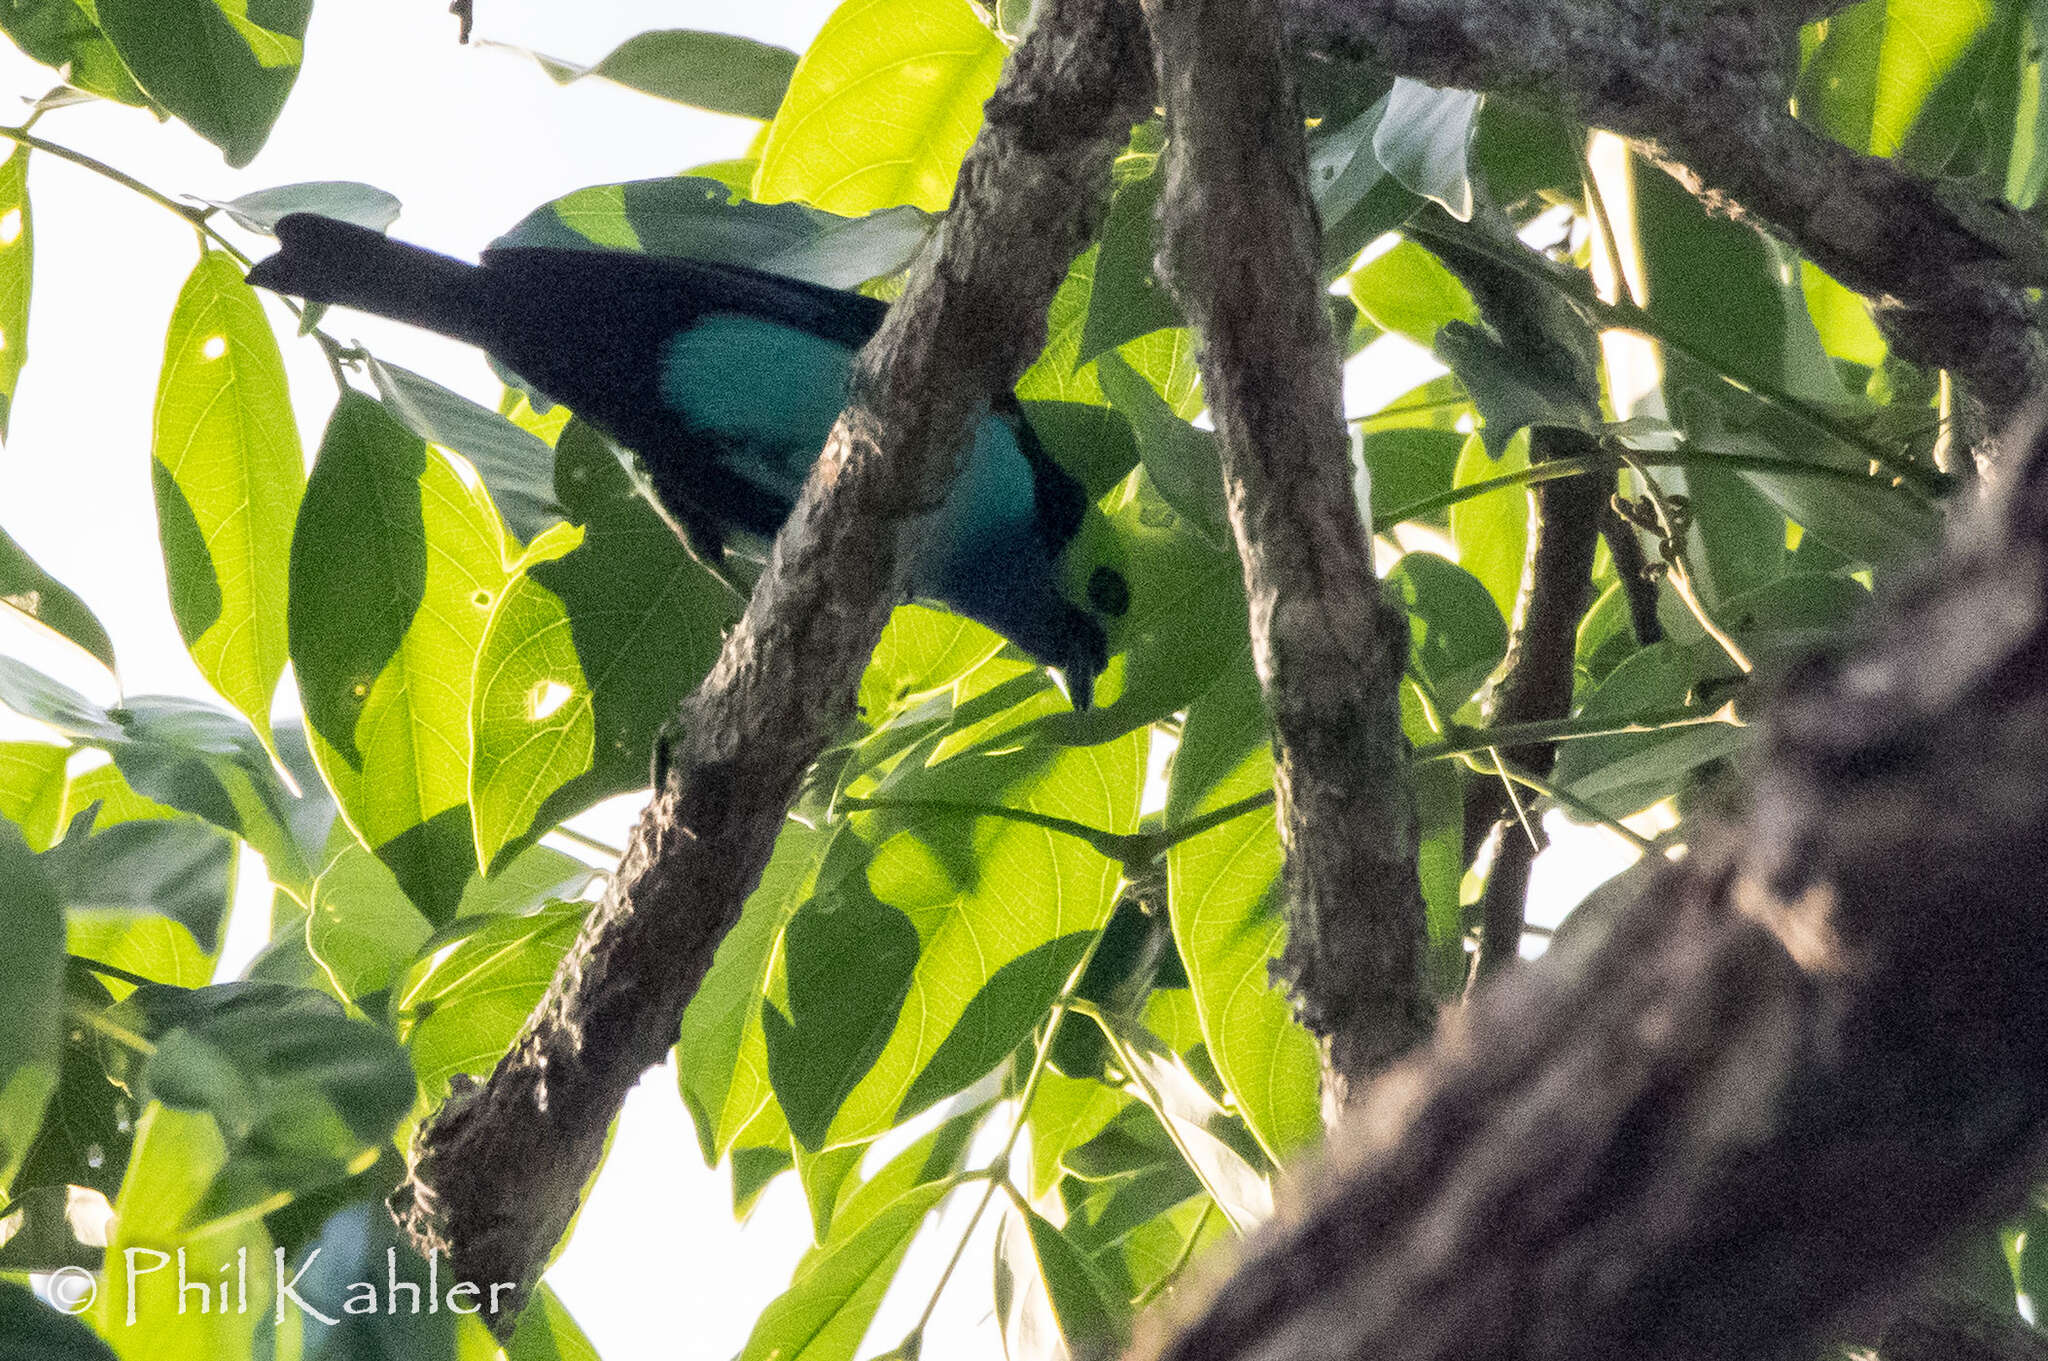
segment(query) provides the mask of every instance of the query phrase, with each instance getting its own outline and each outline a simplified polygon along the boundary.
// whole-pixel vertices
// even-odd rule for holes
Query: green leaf
[[[926,239],[935,219],[912,207],[893,207],[851,218],[798,203],[732,202],[732,190],[714,178],[684,177],[594,186],[581,189],[536,209],[491,245],[535,245],[637,250],[653,254],[744,265],[833,287],[848,288],[901,270]]]
[[[32,1185],[24,1180],[25,1190],[8,1202],[7,1214],[0,1217],[6,1236],[0,1242],[0,1272],[51,1272],[68,1265],[94,1271],[103,1265],[103,1233],[108,1208],[98,1196],[76,1195],[70,1185]],[[0,1332],[0,1356],[13,1361],[32,1361],[30,1356],[5,1345],[16,1341],[12,1333]],[[0,1300],[0,1330],[6,1327],[7,1304]],[[47,1283],[61,1288],[63,1280]]]
[[[115,1056],[113,1042],[84,1027],[63,1027],[61,1067],[41,1127],[13,1179],[15,1187],[78,1186],[93,1189],[110,1198],[118,1193],[127,1169],[139,1106],[109,1073],[109,1059]],[[92,1014],[107,1006],[110,992],[94,978],[75,971],[67,979],[68,1002]],[[175,924],[156,920],[177,931]],[[118,1069],[126,1080],[126,1065]]]
[[[392,1010],[410,1054],[422,1094],[434,1105],[446,1098],[450,1078],[459,1073],[482,1077],[496,1064],[547,988],[560,961],[574,941],[592,904],[560,901],[523,917],[486,917],[410,967],[394,987]]]
[[[403,892],[389,869],[374,855],[352,840],[321,873],[314,885],[307,927],[307,947],[345,997],[360,998],[386,988],[431,935],[432,928]]]
[[[588,862],[541,844],[528,847],[489,875],[470,879],[458,909],[458,917],[485,915],[524,915],[538,909],[551,899],[580,897],[596,873]]]
[[[681,1094],[691,1112],[707,1167],[716,1165],[734,1145],[741,1132],[773,1098],[769,1081],[761,1003],[770,965],[786,923],[810,896],[835,838],[830,833],[796,821],[785,822],[761,881],[743,907],[739,921],[720,944],[712,965],[684,1013],[675,1050]],[[844,837],[842,842],[859,848],[858,838]]]
[[[318,1234],[299,1244],[286,1244],[285,1278],[308,1307],[320,1310],[331,1322],[301,1316],[298,1321],[303,1339],[297,1361],[351,1361],[372,1357],[454,1358],[465,1355],[457,1341],[459,1326],[478,1324],[450,1311],[445,1301],[452,1282],[446,1256],[432,1265],[414,1250],[379,1202],[397,1180],[378,1167],[368,1175],[377,1179],[370,1198],[341,1206],[321,1221]],[[286,1319],[300,1313],[297,1304],[286,1299]],[[485,1295],[462,1301],[466,1306],[488,1303]],[[374,1300],[366,1299],[363,1282],[373,1283]],[[407,1283],[416,1287],[417,1294],[404,1291]],[[271,1230],[284,1237],[273,1218]],[[428,1283],[439,1285],[438,1299]],[[265,1272],[276,1280],[274,1265]]]
[[[1485,586],[1470,573],[1434,554],[1416,552],[1403,555],[1387,575],[1387,588],[1401,600],[1408,612],[1411,635],[1410,666],[1425,682],[1445,713],[1452,713],[1472,697],[1507,653],[1507,625]]]
[[[1095,689],[1096,708],[1085,715],[1062,711],[1042,721],[1045,732],[1058,741],[1097,742],[1180,710],[1207,688],[1247,642],[1242,567],[1234,550],[1211,543],[1170,507],[1143,473],[1126,484],[1109,516],[1123,544],[1131,607],[1111,631],[1111,662]]]
[[[857,1180],[858,1167],[873,1144],[863,1143],[845,1145],[814,1154],[800,1142],[792,1140],[792,1156],[811,1216],[815,1243],[827,1241],[837,1202]]]
[[[118,713],[124,741],[104,742],[127,785],[137,794],[202,818],[248,841],[267,861],[272,878],[290,887],[305,887],[312,878],[288,825],[295,808],[260,741],[241,718],[204,703],[172,696],[133,697]]]
[[[1534,194],[1543,194],[1551,201],[1579,201],[1583,192],[1582,154],[1586,138],[1585,128],[1555,113],[1525,105],[1496,91],[1490,92],[1481,111],[1471,155],[1494,202],[1509,206]]]
[[[1934,504],[1909,492],[1872,479],[1864,486],[1836,479],[1744,469],[1741,475],[1810,536],[1852,560],[1891,570],[1922,559],[1939,539],[1942,513]],[[1861,470],[1869,465],[1852,462],[1856,452],[1842,443],[1804,433],[1794,443],[1782,426],[1755,431],[1724,428],[1712,418],[1695,421],[1688,433],[1690,446],[1703,451],[1794,458],[1834,467]]]
[[[194,988],[206,985],[214,973],[215,953],[203,947],[190,928],[168,916],[142,915],[130,909],[71,905],[66,908],[67,948],[75,956],[121,969],[152,981],[176,987]],[[116,1001],[132,990],[132,984],[108,976],[101,981]]]
[[[113,719],[108,711],[67,686],[13,658],[0,653],[0,702],[20,715],[43,722],[67,736],[103,745],[121,742],[127,734]]]
[[[1461,888],[1464,871],[1464,775],[1456,762],[1440,761],[1413,765],[1410,776],[1417,808],[1419,840],[1418,869],[1426,908],[1429,975],[1434,994],[1447,1002],[1461,996],[1467,977]]]
[[[0,530],[0,602],[64,637],[95,657],[111,670],[117,666],[112,644],[102,625],[84,601],[43,570],[4,530]]]
[[[1404,77],[1397,79],[1373,135],[1373,153],[1390,174],[1415,194],[1435,201],[1462,222],[1471,219],[1473,196],[1469,175],[1469,154],[1484,96],[1468,90],[1438,89]]]
[[[565,432],[557,450],[557,492],[572,519],[584,527],[582,544],[564,555],[537,543],[524,568],[501,592],[477,648],[469,721],[475,734],[467,794],[475,809],[477,856],[482,865],[602,797],[646,786],[653,738],[712,666],[740,602],[696,561],[633,484],[601,437],[580,424]]]
[[[380,232],[395,222],[401,211],[401,202],[389,192],[365,183],[349,181],[315,181],[288,184],[251,192],[230,200],[200,200],[226,212],[242,228],[265,235],[273,235],[278,220],[291,213],[309,213],[348,222]]]
[[[1841,404],[1846,398],[1834,366],[1822,348],[1787,258],[1750,224],[1710,215],[1702,204],[1658,166],[1631,157],[1636,245],[1642,256],[1646,293],[1644,304],[1657,334],[1683,345],[1685,353],[1666,353],[1672,377],[1686,378],[1689,363],[1703,363],[1743,382],[1819,404]],[[1722,385],[1708,381],[1698,384],[1711,392]]]
[[[259,1219],[248,1218],[194,1230],[193,1219],[218,1177],[230,1167],[230,1149],[208,1114],[151,1105],[139,1120],[128,1174],[115,1205],[114,1230],[107,1247],[107,1260],[124,1263],[124,1270],[107,1272],[94,1320],[98,1331],[125,1361],[207,1361],[252,1355],[258,1328],[272,1313],[271,1241]],[[208,1285],[208,1309],[198,1308],[197,1291],[181,1297],[176,1269],[179,1252],[185,1255],[188,1283]],[[247,1310],[237,1307],[243,1297],[237,1267],[246,1265]],[[124,1321],[132,1308],[136,1326]]]
[[[1786,516],[1739,473],[1710,466],[1676,469],[1659,474],[1659,483],[1668,494],[1683,494],[1689,499],[1693,520],[1687,563],[1695,584],[1709,608],[1775,580],[1783,573],[1786,557]]]
[[[115,1361],[115,1353],[80,1319],[61,1313],[44,1303],[28,1286],[0,1280],[0,1338],[6,1339],[6,1356],[24,1361]]]
[[[428,446],[369,399],[349,393],[331,418],[292,544],[291,641],[293,659],[318,764],[352,829],[390,865],[406,892],[432,923],[449,921],[478,862],[469,808],[471,679],[489,620],[513,576],[500,520],[473,469]]]
[[[1481,417],[1480,439],[1490,457],[1501,460],[1517,434],[1531,427],[1553,427],[1596,432],[1599,412],[1576,387],[1547,368],[1539,370],[1491,331],[1460,321],[1449,321],[1436,335],[1434,351],[1465,387]],[[1513,470],[1502,466],[1495,473]]]
[[[1277,908],[1282,854],[1273,809],[1262,807],[1175,845],[1167,854],[1168,888],[1177,945],[1186,965],[1208,1052],[1261,1145],[1276,1162],[1320,1139],[1320,1071],[1315,1040],[1293,1018],[1290,1004],[1269,979],[1269,964],[1282,944],[1285,928]],[[1247,652],[1214,688],[1191,706],[1169,779],[1167,827],[1272,788],[1271,732]]]
[[[858,213],[905,203],[938,212],[950,203],[959,167],[982,121],[982,106],[994,89],[1008,50],[966,0],[847,0],[831,16],[798,65],[763,147],[754,197],[770,202],[794,198],[834,212]]]
[[[1877,0],[1832,16],[1800,79],[1797,105],[1800,117],[1857,150],[1888,157],[1901,150],[1946,83],[1964,74],[1968,57],[1988,43],[1998,7],[1986,0]],[[1939,159],[1931,158],[1919,168],[1939,169]]]
[[[310,0],[153,0],[96,0],[97,19],[135,79],[150,98],[219,147],[231,166],[246,166],[263,146],[299,72]]]
[[[1049,1221],[1028,1206],[1012,1206],[1011,1213],[1023,1220],[1037,1270],[1061,1335],[1076,1358],[1117,1356],[1130,1339],[1132,1319],[1127,1300],[1105,1282],[1087,1258]]]
[[[322,992],[267,983],[232,983],[191,990],[151,985],[137,989],[113,1010],[116,1017],[154,1039],[156,1047],[140,1064],[142,1092],[169,1107],[211,1114],[233,1157],[203,1199],[188,1211],[198,1220],[223,1218],[340,1181],[388,1139],[413,1102],[414,1084],[406,1057],[385,1030],[344,1016],[340,1005]]]
[[[1178,416],[1147,380],[1141,378],[1119,353],[1101,354],[1096,363],[1098,379],[1114,407],[1130,421],[1147,474],[1160,496],[1215,548],[1227,549],[1231,542],[1218,447],[1213,432],[1198,429]]]
[[[1153,265],[1156,252],[1154,225],[1165,177],[1161,172],[1123,182],[1115,192],[1103,230],[1077,358],[1082,364],[1154,330],[1187,325],[1169,291],[1156,276]]]
[[[1529,512],[1527,487],[1508,486],[1461,501],[1450,508],[1450,529],[1458,550],[1458,564],[1484,584],[1503,618],[1512,618],[1523,575]],[[1479,434],[1467,438],[1454,470],[1453,486],[1463,487],[1528,468],[1528,440],[1520,437],[1510,443],[1503,454],[1491,455]]]
[[[0,742],[0,816],[16,826],[33,852],[47,850],[65,826],[66,770],[72,749],[43,742]]]
[[[863,676],[858,701],[865,722],[878,728],[913,702],[948,689],[1001,650],[1006,641],[985,626],[938,609],[912,604],[894,609]]]
[[[0,823],[0,937],[9,942],[0,955],[0,1187],[9,1187],[42,1123],[44,1109],[59,1080],[64,956],[64,924],[61,908],[45,869],[12,824]]]
[[[1430,251],[1404,238],[1387,250],[1362,262],[1343,278],[1344,287],[1361,312],[1383,330],[1399,333],[1426,348],[1435,345],[1438,331],[1453,320],[1476,324],[1479,314],[1468,291]]]
[[[721,113],[764,120],[774,118],[799,61],[796,52],[729,33],[673,29],[646,31],[626,40],[594,65],[586,67],[518,49],[534,59],[560,85],[594,75],[674,102]]]
[[[911,1187],[845,1237],[835,1234],[828,1246],[806,1255],[789,1288],[763,1311],[739,1355],[739,1361],[819,1361],[852,1357],[905,1253],[927,1215],[951,1188],[940,1180]]]
[[[1370,522],[1384,528],[1388,517],[1414,504],[1450,491],[1464,438],[1454,431],[1415,427],[1399,427],[1387,429],[1364,429],[1354,450],[1354,472],[1361,461],[1370,479],[1370,506],[1360,505],[1361,513],[1370,517]],[[1440,524],[1447,523],[1446,512],[1440,510],[1425,519]]]
[[[0,166],[0,439],[4,439],[21,370],[28,356],[28,328],[34,252],[34,234],[27,183],[28,146],[13,146]],[[5,577],[5,556],[0,554],[0,591],[11,594]]]
[[[293,525],[305,481],[299,442],[276,340],[238,261],[222,252],[208,250],[182,288],[170,325],[155,408],[152,467],[172,608],[179,630],[203,676],[269,741],[271,697],[286,661],[286,575]],[[173,0],[170,9],[211,0]]]
[[[16,0],[0,11],[0,27],[28,56],[47,66],[63,70],[70,85],[94,95],[132,105],[145,105],[149,102],[82,0]]]
[[[1561,743],[1553,781],[1613,817],[1625,817],[1677,791],[1686,773],[1709,761],[1730,755],[1744,744],[1745,728],[1709,723],[1669,728],[1657,732],[1598,737]],[[1578,716],[1588,721],[1625,722],[1640,714],[1668,713],[1696,698],[1694,689],[1704,678],[1732,676],[1734,667],[1715,649],[1711,668],[1704,647],[1667,640],[1638,652],[1616,667],[1587,697]],[[1700,714],[1713,712],[1714,704],[1698,704]]]
[[[894,1033],[833,1119],[827,1142],[837,1144],[871,1138],[979,1079],[1020,1045],[1045,1015],[1115,902],[1120,866],[1081,840],[1003,817],[894,811],[859,815],[855,825],[876,850],[866,868],[867,889],[910,921],[922,946]],[[1034,743],[1010,754],[946,761],[882,791],[890,797],[940,804],[1002,805],[1113,832],[1135,831],[1148,735],[1140,729],[1101,746],[1069,748]]]
[[[807,1149],[820,1149],[840,1104],[871,1068],[894,1028],[918,961],[919,934],[905,913],[857,887],[806,903],[784,930],[783,945],[788,1015],[764,998],[761,1013],[770,1078],[796,1139]]]
[[[1265,1159],[1244,1124],[1224,1111],[1181,1059],[1129,1018],[1107,1017],[1120,1057],[1128,1064],[1134,1092],[1161,1125],[1177,1158],[1184,1162],[1235,1225],[1245,1232],[1273,1216],[1272,1189],[1263,1171],[1254,1163]]]
[[[550,444],[501,415],[409,370],[371,358],[365,363],[387,411],[420,438],[459,453],[477,470],[508,528],[522,541],[531,541],[567,516],[554,494],[555,452]]]
[[[1031,1191],[1034,1198],[1042,1197],[1054,1187],[1065,1167],[1063,1160],[1070,1151],[1082,1147],[1130,1105],[1130,1097],[1097,1080],[1072,1078],[1050,1071],[1043,1072],[1028,1115],[1031,1133],[1032,1170]]]
[[[232,900],[234,843],[231,838],[195,819],[143,820],[96,828],[89,837],[75,830],[43,857],[51,885],[68,911],[112,909],[132,918],[157,913],[184,927],[205,956],[218,950],[219,929]]]
[[[1386,168],[1372,150],[1374,138],[1385,116],[1388,100],[1384,94],[1341,123],[1326,116],[1308,139],[1309,182],[1312,196],[1322,220],[1333,227],[1343,222],[1387,176]]]
[[[599,1361],[599,1353],[555,1293],[543,1282],[536,1287],[520,1317],[512,1338],[504,1346],[505,1361]],[[485,1336],[477,1339],[478,1361],[493,1354],[495,1340]],[[465,1322],[464,1327],[482,1334],[483,1328],[472,1319]],[[461,1361],[469,1361],[470,1353],[464,1351]]]

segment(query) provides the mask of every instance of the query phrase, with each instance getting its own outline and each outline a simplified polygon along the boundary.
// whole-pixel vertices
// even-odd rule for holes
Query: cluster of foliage
[[[0,702],[50,729],[0,755],[0,1326],[51,1357],[490,1356],[496,1344],[462,1314],[351,1314],[332,1327],[269,1305],[269,1261],[325,1253],[299,1293],[384,1274],[428,1278],[381,1210],[409,1131],[461,1075],[487,1074],[546,987],[603,873],[541,839],[602,798],[644,786],[652,735],[707,671],[742,601],[680,545],[608,444],[512,380],[496,412],[327,336],[310,308],[291,342],[324,346],[341,393],[308,474],[271,325],[243,278],[247,242],[296,209],[389,226],[396,200],[364,184],[289,185],[220,204],[179,201],[86,159],[194,225],[199,256],[169,322],[150,461],[173,618],[220,704],[141,695],[104,708],[17,660],[0,656]],[[1201,1252],[1267,1216],[1274,1169],[1320,1139],[1317,1048],[1266,976],[1282,936],[1269,742],[1190,333],[1152,272],[1161,125],[1134,131],[1099,242],[1076,261],[1019,395],[1051,450],[1088,485],[1125,541],[1134,598],[1092,713],[1075,715],[1046,673],[980,626],[913,605],[894,615],[861,688],[862,721],[820,764],[681,1028],[679,1078],[708,1164],[730,1166],[736,1211],[794,1171],[817,1237],[741,1355],[852,1358],[911,1242],[956,1191],[999,1213],[996,1307],[1010,1356],[1106,1355]],[[1661,641],[1643,645],[1603,550],[1558,767],[1524,802],[1609,822],[1661,805],[1674,844],[1701,783],[1741,748],[1743,677],[1841,631],[1880,583],[1931,545],[1951,479],[1934,469],[1941,388],[1888,353],[1859,299],[1751,228],[1713,219],[1669,178],[1587,131],[1506,101],[1305,66],[1312,178],[1337,329],[1353,356],[1394,335],[1437,348],[1449,371],[1352,418],[1361,498],[1414,627],[1405,695],[1434,987],[1450,1002],[1465,986],[1469,910],[1485,880],[1464,855],[1465,786],[1507,777],[1483,698],[1506,653],[1538,477],[1620,475],[1665,562]],[[557,81],[596,77],[763,122],[751,155],[672,179],[590,187],[539,208],[503,239],[717,257],[887,296],[943,209],[1021,18],[962,0],[848,0],[803,56],[714,33],[648,32],[588,69],[541,57]],[[26,167],[36,156],[82,157],[28,127],[82,99],[118,100],[176,118],[241,165],[261,147],[296,75],[310,0],[40,0],[0,9],[0,29],[66,81],[36,104],[0,171],[0,430],[29,339],[33,239]],[[2031,211],[2048,180],[2040,4],[1872,0],[1807,31],[1798,113],[1857,147]],[[1445,234],[1571,296],[1594,323],[1651,338],[1662,363],[1614,348],[1598,457],[1530,469],[1529,426],[1587,422],[1582,403],[1532,384],[1428,245]],[[255,1308],[173,1312],[164,1274],[137,1284],[148,1327],[126,1328],[125,1251],[184,1247],[203,1279],[247,1253]],[[0,533],[0,598],[112,668],[115,648],[88,607]],[[270,945],[235,981],[211,982],[241,846],[257,851],[275,888]],[[2039,1266],[2015,1229],[1968,1252],[1961,1279],[2006,1307]],[[507,1351],[518,1358],[595,1354],[544,1287]],[[80,1320],[23,1305],[29,1274],[106,1268],[98,1303]],[[1602,300],[1590,268],[1619,254],[1635,300]],[[272,723],[274,692],[289,660],[305,723]],[[984,1126],[1008,1132],[993,1162],[967,1165]]]

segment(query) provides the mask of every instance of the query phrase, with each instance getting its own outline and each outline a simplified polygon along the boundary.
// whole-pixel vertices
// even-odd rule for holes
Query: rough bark
[[[1254,660],[1274,729],[1278,812],[1284,844],[1288,943],[1279,964],[1304,1022],[1325,1044],[1325,1107],[1341,1108],[1348,1093],[1427,1033],[1432,1010],[1421,973],[1425,919],[1416,867],[1417,838],[1397,689],[1409,646],[1405,618],[1382,598],[1352,488],[1338,363],[1320,285],[1320,234],[1307,188],[1304,130],[1281,59],[1278,9],[1272,0],[1145,0],[1169,127],[1161,271],[1201,336],[1204,389],[1219,437],[1229,515],[1245,572]]]
[[[1517,94],[1590,125],[1628,136],[1715,210],[1755,223],[1783,238],[1844,283],[1873,300],[1880,325],[1901,357],[1952,371],[1963,387],[1980,462],[1998,462],[1996,436],[2048,373],[2048,352],[2025,290],[2048,281],[2040,232],[2001,205],[1959,200],[1889,161],[1863,156],[1799,123],[1786,109],[1794,22],[1840,8],[1820,0],[1794,4],[1646,4],[1631,0],[1287,0],[1290,40],[1307,51],[1342,58],[1368,58],[1385,69],[1434,84]]]
[[[1883,605],[1835,657],[1812,660],[1789,675],[1759,734],[1747,808],[1707,824],[1678,863],[1648,863],[1608,890],[1540,963],[1502,975],[1421,1054],[1374,1085],[1339,1132],[1330,1160],[1157,1355],[1176,1358],[1401,1359],[1754,1358],[1797,1355],[1965,1225],[2013,1204],[2039,1166],[2047,1129],[2048,921],[2038,909],[2048,855],[2048,452],[2035,421],[2006,490],[1953,533],[1941,559]]]
[[[1008,390],[1042,345],[1048,301],[1100,221],[1111,159],[1150,102],[1144,33],[1135,11],[1121,0],[1048,0],[987,107],[987,122],[962,172],[950,214],[907,291],[857,364],[853,399],[776,545],[770,565],[711,676],[685,706],[663,784],[643,815],[617,873],[524,1032],[485,1084],[464,1086],[416,1135],[410,1179],[393,1197],[393,1210],[423,1250],[438,1247],[461,1279],[518,1282],[521,1303],[574,1212],[625,1093],[675,1042],[680,1016],[761,872],[804,770],[853,715],[857,682],[898,592],[897,524],[942,499],[957,451],[993,393]],[[492,1321],[507,1336],[516,1310]]]

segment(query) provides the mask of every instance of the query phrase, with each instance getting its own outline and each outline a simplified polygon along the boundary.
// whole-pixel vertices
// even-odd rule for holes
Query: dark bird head
[[[1084,711],[1093,706],[1095,682],[1107,666],[1131,603],[1131,590],[1122,541],[1102,511],[1091,503],[1086,509],[1078,529],[1055,563],[1059,602],[1067,612],[1058,647],[1039,653],[1058,669],[1075,710]]]

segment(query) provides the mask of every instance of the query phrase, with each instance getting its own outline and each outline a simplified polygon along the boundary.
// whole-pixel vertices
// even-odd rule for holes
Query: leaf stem
[[[1141,1310],[1148,1306],[1173,1285],[1192,1257],[1201,1240],[1202,1234],[1212,1216],[1221,1212],[1216,1202],[1212,1198],[1202,1206],[1201,1212],[1175,1260],[1161,1277],[1143,1292],[1133,1304],[1133,1310]]]
[[[1556,459],[1442,492],[1374,517],[1374,533],[1385,533],[1395,526],[1494,491],[1567,477],[1614,470],[1623,460],[1619,455],[1597,454]],[[1661,452],[1631,451],[1629,457],[1648,466],[1705,467],[1819,478],[1891,491],[1890,482],[1849,468],[1794,459],[1703,450],[1674,450]]]
[[[92,973],[137,986],[159,986],[158,981],[100,961],[89,957],[73,954],[69,958],[72,965]]]
[[[1556,289],[1608,327],[1633,331],[1697,363],[1724,382],[1854,448],[1927,494],[1937,493],[1948,481],[1946,475],[1904,460],[1832,414],[1771,384],[1752,377],[1738,378],[1723,371],[1717,361],[1683,339],[1666,334],[1649,312],[1624,297],[1611,302],[1600,297],[1583,276],[1545,267],[1520,248],[1510,248],[1478,232],[1417,219],[1402,229],[1426,244],[1431,238],[1484,254],[1499,264]]]
[[[998,805],[919,799],[871,798],[848,795],[839,800],[840,806],[853,811],[875,811],[894,810],[992,817],[1050,830],[1084,841],[1106,857],[1129,863],[1134,857],[1143,856],[1149,838],[1139,834],[1117,834],[1069,819]]]
[[[1523,785],[1542,797],[1549,798],[1579,814],[1584,819],[1595,822],[1618,835],[1645,854],[1659,853],[1660,849],[1654,841],[1642,836],[1588,802],[1530,773],[1508,764],[1495,754],[1490,764],[1493,768],[1482,773],[1497,774],[1511,783]]]
[[[1258,1226],[1254,1223],[1241,1223],[1225,1205],[1225,1196],[1205,1173],[1202,1160],[1197,1157],[1166,1111],[1164,1096],[1144,1075],[1143,1067],[1127,1041],[1096,1006],[1080,1000],[1072,1006],[1076,1014],[1084,1015],[1096,1023],[1131,1083],[1140,1089],[1140,1098],[1152,1113],[1170,1142],[1213,1201],[1223,1210],[1235,1233],[1241,1238]]]
[[[1049,1012],[1043,1033],[1039,1038],[1025,1083],[1019,1094],[1015,1121],[1002,1149],[985,1172],[987,1186],[908,1338],[921,1338],[980,1221],[1000,1187],[1008,1187],[1010,1160],[1023,1131],[1042,1076],[1048,1064],[1053,1040],[1065,1015],[1076,1006],[1075,993],[1105,934],[1101,928],[1077,962]]]
[[[1684,707],[1610,719],[1579,717],[1482,728],[1455,726],[1445,740],[1414,748],[1411,759],[1417,761],[1448,759],[1497,747],[1512,748],[1528,745],[1619,735],[1650,733],[1687,726],[1718,724],[1737,727],[1747,726],[1734,712],[1732,703],[1710,712]]]
[[[0,126],[0,136],[26,147],[72,163],[124,187],[176,215],[245,265],[252,263],[251,258],[210,224],[211,209],[180,201],[112,166],[86,154],[32,134],[26,124],[20,126]]]
[[[181,201],[102,161],[64,145],[34,135],[29,129],[40,115],[39,110],[19,126],[0,125],[0,136],[31,150],[38,151],[83,168],[125,188],[179,217],[209,242],[248,268],[254,259],[211,224],[214,208]],[[316,327],[309,333],[321,346],[338,387],[348,387],[340,359],[348,348]],[[280,301],[295,317],[304,318],[306,308],[295,299],[280,297]]]

